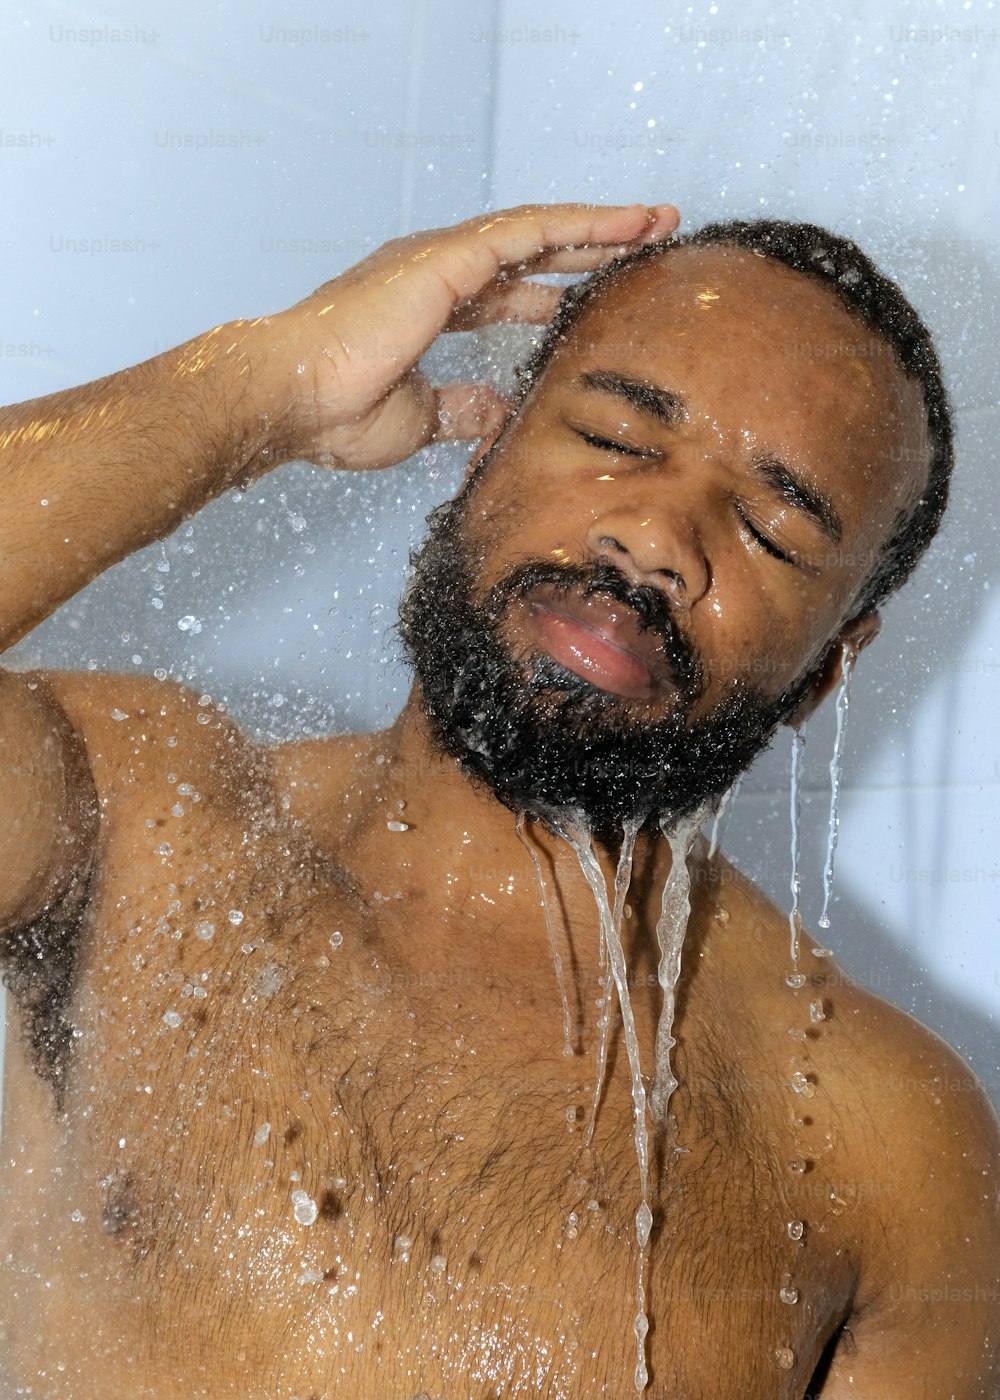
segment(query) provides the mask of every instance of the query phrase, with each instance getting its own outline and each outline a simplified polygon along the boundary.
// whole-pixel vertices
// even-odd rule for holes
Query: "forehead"
[[[633,265],[595,295],[552,359],[551,370],[566,385],[588,368],[611,369],[658,385],[685,398],[691,431],[716,440],[720,452],[767,449],[800,464],[841,500],[846,520],[854,517],[860,533],[876,528],[879,536],[925,485],[930,453],[921,388],[904,373],[891,347],[848,312],[828,287],[779,263],[731,245],[681,248]],[[638,421],[623,403],[620,417]]]

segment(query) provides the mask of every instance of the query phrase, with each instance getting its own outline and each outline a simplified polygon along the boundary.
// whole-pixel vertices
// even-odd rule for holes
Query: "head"
[[[800,724],[835,683],[843,653],[856,654],[878,633],[878,604],[907,577],[941,520],[952,456],[948,406],[931,340],[912,307],[853,245],[813,226],[764,222],[720,225],[618,261],[570,290],[527,368],[509,419],[476,461],[461,495],[435,514],[402,609],[402,632],[437,741],[510,806],[541,813],[569,806],[611,839],[627,820],[673,821],[726,789],[783,722]]]

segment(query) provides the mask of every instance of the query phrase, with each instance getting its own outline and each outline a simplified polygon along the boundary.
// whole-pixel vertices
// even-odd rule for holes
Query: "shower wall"
[[[750,2],[610,8],[591,3],[453,0],[200,6],[8,0],[3,17],[1,128],[6,268],[0,354],[5,402],[42,394],[146,358],[224,319],[278,309],[396,234],[524,200],[675,200],[690,227],[717,216],[775,215],[815,220],[856,238],[902,282],[937,334],[959,417],[959,456],[950,522],[915,580],[887,609],[884,635],[859,665],[850,721],[832,943],[852,974],[934,1026],[963,1050],[1000,1100],[995,1016],[1000,1002],[997,920],[998,650],[993,448],[998,425],[996,355],[1000,20],[991,4],[842,3],[835,13]],[[273,736],[387,724],[400,708],[408,685],[391,625],[408,554],[429,508],[457,485],[465,453],[446,447],[367,480],[346,480],[299,464],[210,507],[176,534],[109,572],[17,648],[16,663],[166,671],[223,700],[251,729]],[[782,740],[746,781],[725,835],[729,851],[782,902],[788,892],[788,749]],[[832,721],[828,713],[810,725],[803,801],[805,914],[816,921],[825,845]],[[435,373],[478,366],[499,378],[525,336],[502,332],[433,352]]]

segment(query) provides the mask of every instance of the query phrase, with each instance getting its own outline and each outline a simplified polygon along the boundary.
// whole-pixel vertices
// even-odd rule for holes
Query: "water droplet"
[[[810,1019],[813,1024],[818,1024],[826,1019],[826,1015],[822,1001],[816,1001],[810,1002],[809,1009]]]
[[[393,1245],[393,1250],[394,1256],[404,1263],[410,1262],[410,1253],[413,1243],[412,1238],[404,1234],[398,1234],[394,1236]]]
[[[797,1241],[802,1240],[805,1229],[804,1223],[800,1220],[790,1220],[787,1225],[787,1233],[790,1240]]]
[[[790,1285],[785,1285],[780,1289],[779,1296],[782,1302],[789,1305],[793,1305],[797,1303],[800,1295],[798,1289]]]
[[[214,937],[215,927],[213,923],[205,921],[198,924],[195,929],[196,937],[203,941],[209,941]]]
[[[115,721],[120,722],[124,720],[128,717],[126,713],[115,707],[111,712],[111,718]]]
[[[333,931],[329,937],[329,945],[335,949],[339,949],[342,945],[344,940],[343,935],[340,931]]]
[[[410,826],[408,823],[396,820],[389,820],[386,824],[388,830],[394,832],[404,832],[409,830]]]
[[[264,1122],[258,1129],[254,1135],[253,1144],[256,1148],[262,1146],[267,1142],[271,1132],[271,1126],[270,1122]]]
[[[790,973],[785,978],[786,985],[793,989],[799,989],[805,985],[807,980],[805,974],[801,973]]]
[[[291,1198],[293,1205],[294,1216],[297,1222],[303,1225],[312,1225],[318,1217],[318,1208],[316,1202],[304,1190],[300,1189],[292,1192]]]
[[[437,1254],[432,1257],[430,1261],[430,1268],[433,1273],[440,1275],[444,1274],[447,1268],[447,1260],[443,1255]]]
[[[286,979],[285,969],[279,964],[273,961],[268,961],[261,970],[253,989],[257,995],[267,998],[272,996],[281,989]]]
[[[805,1074],[800,1071],[795,1071],[791,1077],[791,1086],[796,1093],[806,1098],[810,1098],[814,1096],[816,1091],[814,1083]]]
[[[812,956],[819,958],[832,958],[833,954],[832,950],[830,948],[817,946],[817,947],[812,948]]]
[[[164,1013],[162,1019],[163,1023],[171,1028],[176,1028],[180,1026],[182,1019],[181,1015],[174,1010],[169,1010]]]
[[[774,1355],[778,1367],[784,1370],[790,1370],[794,1366],[795,1360],[795,1355],[791,1348],[784,1346],[776,1348]]]
[[[567,1238],[572,1239],[577,1239],[579,1232],[579,1216],[575,1211],[571,1211],[568,1216],[565,1231]]]
[[[648,1203],[643,1201],[636,1214],[636,1235],[640,1247],[644,1247],[649,1238],[652,1224],[652,1214]]]
[[[178,619],[177,624],[178,629],[184,632],[188,632],[194,635],[200,633],[203,629],[203,624],[196,616],[188,614]]]
[[[802,1159],[793,1159],[788,1162],[788,1166],[789,1170],[796,1174],[802,1174],[806,1172],[807,1168],[807,1162]]]
[[[156,854],[166,857],[172,855],[173,849],[169,842],[163,842],[155,848]]]

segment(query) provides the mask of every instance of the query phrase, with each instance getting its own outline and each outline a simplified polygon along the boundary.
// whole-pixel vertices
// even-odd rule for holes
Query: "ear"
[[[853,663],[864,649],[877,637],[881,628],[881,618],[879,612],[869,612],[846,624],[830,645],[814,682],[784,724],[797,729],[809,718],[840,681],[842,670],[842,658],[846,655]]]

